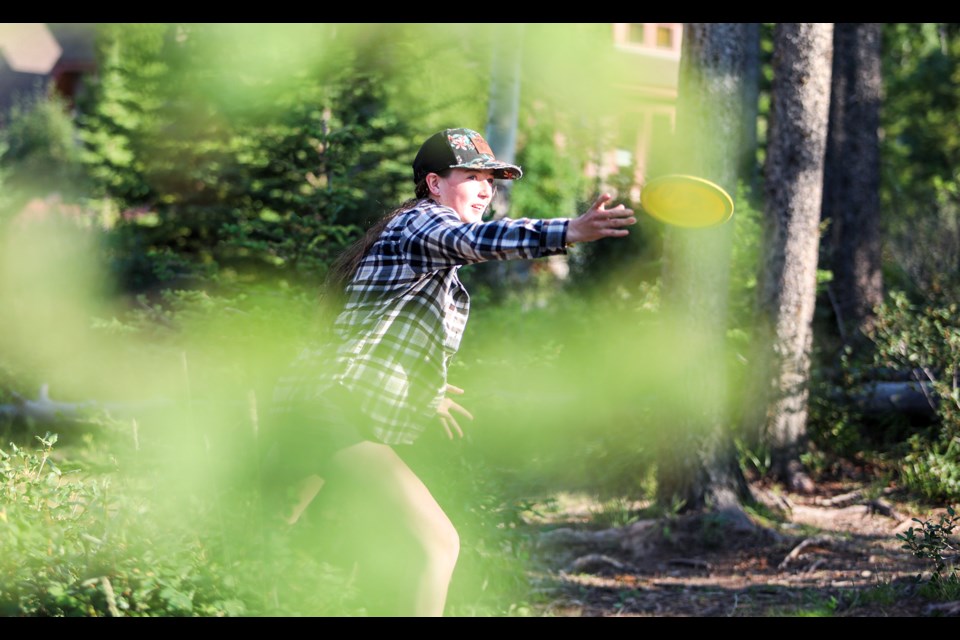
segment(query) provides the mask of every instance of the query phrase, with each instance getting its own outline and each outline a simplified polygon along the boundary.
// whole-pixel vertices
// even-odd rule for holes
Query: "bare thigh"
[[[436,538],[456,534],[449,519],[426,486],[389,445],[365,441],[345,448],[333,456],[332,465],[331,489],[339,489],[341,505],[371,521],[371,525],[379,524],[388,530],[398,528],[405,529],[423,544],[429,544]],[[371,535],[378,536],[374,530]]]
[[[355,561],[358,588],[371,615],[442,615],[448,587],[459,550],[459,538],[453,526],[426,486],[389,446],[367,441],[346,448],[334,455],[329,488],[337,493],[335,504],[339,513],[339,561]],[[324,485],[321,495],[329,489]]]

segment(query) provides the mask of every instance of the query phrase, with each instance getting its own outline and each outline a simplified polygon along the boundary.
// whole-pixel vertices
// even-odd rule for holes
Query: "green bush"
[[[5,191],[15,191],[29,195],[57,193],[68,199],[84,194],[88,179],[76,139],[77,129],[65,100],[55,93],[38,93],[19,96],[4,119],[6,126],[0,128],[0,169],[5,175],[2,183]],[[9,199],[9,192],[3,197]]]
[[[0,450],[0,471],[2,478],[0,557],[2,581],[0,611],[6,616],[234,615],[246,612],[243,604],[211,576],[206,576],[200,546],[189,538],[158,540],[142,519],[148,508],[117,485],[111,476],[90,476],[54,463],[52,453],[57,436],[47,434],[37,452],[11,445],[9,450]]]
[[[887,302],[878,309],[878,320],[873,339],[876,349],[873,365],[909,372],[917,385],[927,385],[936,407],[937,421],[933,427],[912,435],[906,441],[906,451],[900,468],[906,484],[930,499],[957,499],[960,495],[960,388],[960,316],[957,303],[945,294],[932,295],[922,303],[913,303],[903,292],[892,291]]]
[[[933,564],[930,582],[925,584],[921,593],[932,599],[941,600],[955,600],[960,594],[960,576],[957,566],[949,564],[958,550],[956,538],[954,532],[960,521],[954,508],[948,506],[946,512],[940,515],[938,522],[913,518],[920,526],[918,530],[911,526],[904,534],[897,534],[896,538],[902,542],[901,548],[910,551],[915,557],[928,560]]]
[[[300,549],[290,531],[262,526],[250,483],[232,494],[195,490],[193,500],[165,501],[152,488],[162,477],[119,472],[89,474],[65,460],[54,464],[53,446],[58,439],[48,434],[35,452],[13,445],[0,452],[0,576],[0,614],[7,616],[207,616],[341,614],[359,611],[347,608],[350,591],[348,577]]]

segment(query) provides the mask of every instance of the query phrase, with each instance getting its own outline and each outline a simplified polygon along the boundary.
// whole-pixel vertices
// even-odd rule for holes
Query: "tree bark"
[[[521,64],[524,24],[505,24],[496,29],[492,64],[486,133],[486,138],[497,160],[515,164],[518,125],[521,81]],[[500,181],[492,206],[496,217],[509,216],[510,192],[513,181]]]
[[[833,271],[833,280],[830,286],[837,304],[838,325],[844,342],[855,347],[862,346],[862,337],[869,334],[875,321],[874,308],[883,301],[883,284],[881,268],[880,205],[879,113],[882,89],[881,66],[881,25],[877,23],[837,23],[833,35],[834,50],[828,138],[824,174],[822,218],[830,221],[829,232],[824,239],[824,264]]]
[[[682,501],[687,507],[736,508],[749,493],[736,461],[731,435],[725,430],[728,423],[728,387],[725,372],[724,340],[726,327],[729,274],[728,267],[732,244],[732,224],[703,229],[666,228],[664,239],[663,294],[665,322],[676,331],[676,354],[695,353],[699,365],[675,381],[674,387],[688,400],[676,414],[663,416],[664,427],[670,431],[658,467],[658,500],[667,504]],[[731,193],[735,192],[741,135],[742,79],[744,60],[744,23],[687,23],[684,28],[681,61],[674,172],[695,174],[718,183]]]
[[[759,107],[760,73],[760,23],[745,23],[743,91],[742,126],[741,124],[742,138],[740,153],[740,164],[738,176],[751,194],[755,192],[759,175],[759,166],[757,160],[758,137],[757,130]]]
[[[495,28],[489,91],[488,113],[485,136],[496,158],[515,165],[519,114],[521,79],[521,68],[524,28],[524,24],[504,24]],[[518,287],[529,280],[530,264],[526,261],[493,261],[474,266],[471,277],[486,284],[509,283]],[[490,206],[493,217],[499,219],[510,215],[512,180],[502,180],[497,182],[497,189]],[[494,300],[499,301],[505,294],[504,288],[492,286]]]
[[[766,437],[771,447],[774,475],[797,489],[811,488],[798,459],[806,437],[809,371],[819,245],[819,228],[830,89],[833,25],[828,23],[780,23],[774,31],[773,78],[769,138],[765,171],[765,251],[758,280],[758,346],[753,363],[761,398],[757,405],[766,407]]]

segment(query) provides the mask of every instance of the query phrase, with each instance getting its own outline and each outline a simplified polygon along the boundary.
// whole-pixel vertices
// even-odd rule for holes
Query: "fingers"
[[[467,410],[463,407],[456,403],[450,400],[450,405],[449,410],[455,410],[465,416],[471,420],[474,419],[473,415]]]
[[[448,383],[447,382],[446,388],[446,392],[451,393],[458,395],[461,395],[465,393],[463,389]]]
[[[604,204],[612,199],[611,195],[607,193],[602,193],[597,199],[592,206],[591,209],[602,210]]]
[[[452,432],[448,424],[448,420],[444,415],[439,416],[440,421],[444,428],[448,436],[448,439],[452,440],[453,436]]]
[[[634,211],[628,208],[622,203],[608,209],[603,208],[595,203],[587,215],[596,220],[604,222],[618,220],[634,220]],[[605,201],[609,201],[610,197],[608,194],[604,194]],[[623,224],[631,224],[634,222],[627,222]]]
[[[608,226],[627,226],[636,222],[633,212],[625,209],[623,214],[614,216],[608,216],[602,219],[603,220],[602,224],[606,224]]]
[[[603,193],[595,201],[591,208],[580,216],[571,220],[567,230],[567,243],[572,244],[595,241],[607,237],[622,237],[630,234],[623,227],[635,224],[637,220],[633,210],[621,203],[609,209],[605,209],[604,205],[613,198],[609,193]]]
[[[599,216],[633,216],[633,209],[627,209],[622,203],[608,209],[603,206],[613,198],[608,192],[600,195],[591,207],[591,210],[595,212]]]
[[[622,203],[610,209],[605,209],[596,213],[596,217],[604,219],[615,219],[628,218],[634,216],[634,211],[625,207]]]
[[[633,211],[625,208],[620,204],[617,208],[611,209],[606,211],[601,215],[596,216],[591,225],[597,238],[606,237],[620,237],[628,235],[629,231],[623,228],[635,224],[637,221],[633,214]]]
[[[447,434],[449,439],[453,439],[453,431],[455,430],[461,438],[465,437],[463,431],[457,421],[450,412],[452,409],[471,420],[474,419],[473,415],[466,409],[449,398],[444,397],[438,409],[437,415]],[[463,390],[453,386],[454,392],[463,393]]]
[[[457,432],[462,439],[464,435],[463,432],[456,420],[449,414],[439,415],[442,424],[450,440],[453,440],[453,433],[450,427],[452,426]]]

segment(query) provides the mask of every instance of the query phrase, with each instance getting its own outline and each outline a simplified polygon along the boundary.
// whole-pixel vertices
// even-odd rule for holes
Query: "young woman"
[[[471,301],[458,276],[460,266],[491,260],[529,259],[565,253],[570,244],[628,235],[626,227],[636,222],[632,211],[621,205],[608,209],[609,194],[601,195],[584,215],[574,218],[481,220],[495,192],[495,180],[522,178],[522,168],[496,160],[485,139],[476,131],[460,128],[441,130],[423,143],[412,165],[416,196],[383,218],[335,262],[328,284],[328,294],[339,298],[329,343],[304,353],[277,388],[275,416],[306,429],[291,439],[283,460],[293,468],[314,474],[303,484],[299,502],[287,521],[294,523],[322,486],[347,506],[339,522],[356,562],[368,612],[375,615],[441,616],[459,550],[458,533],[427,488],[397,454],[393,447],[412,444],[431,425],[444,429],[449,438],[463,435],[459,421],[472,415],[450,397],[464,392],[447,382],[447,364],[459,348]]]

